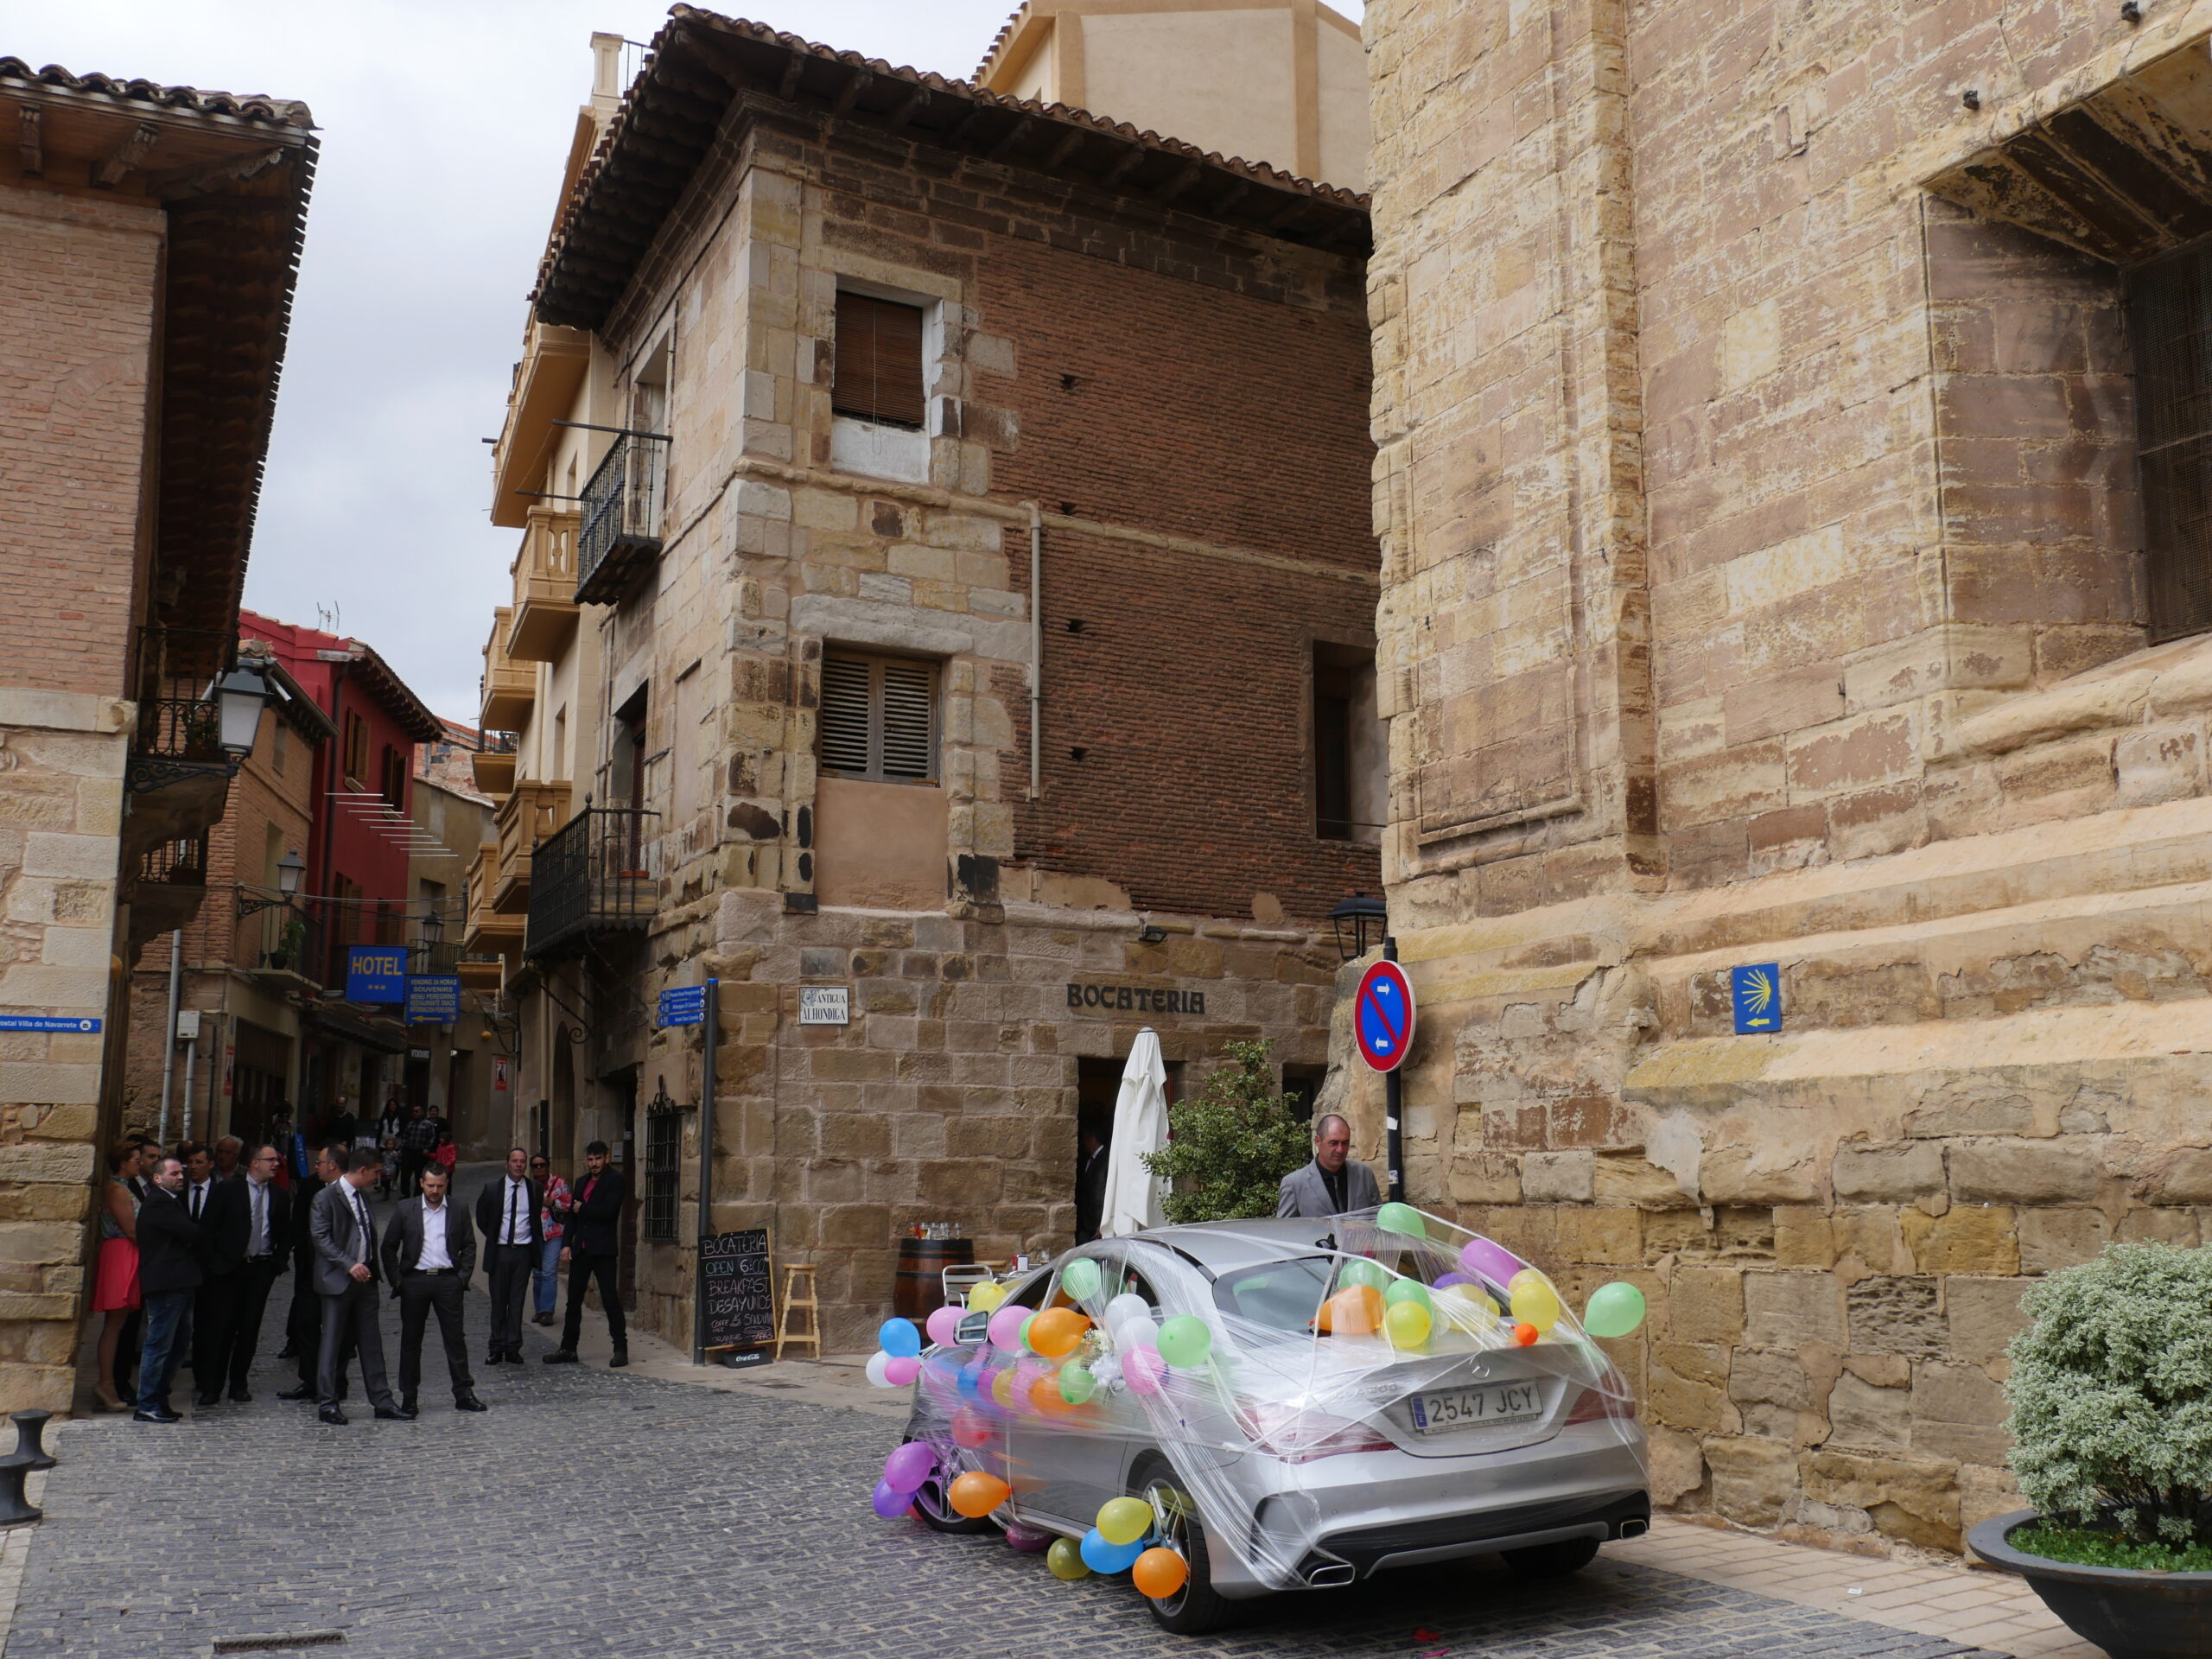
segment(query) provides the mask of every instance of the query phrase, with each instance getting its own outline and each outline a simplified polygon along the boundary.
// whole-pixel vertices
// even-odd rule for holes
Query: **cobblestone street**
[[[487,1415],[454,1414],[435,1357],[417,1423],[322,1427],[306,1408],[276,1403],[276,1366],[264,1360],[255,1402],[162,1429],[105,1418],[62,1430],[5,1657],[207,1655],[224,1639],[342,1631],[344,1651],[378,1656],[666,1655],[772,1649],[785,1656],[1260,1655],[1697,1656],[1929,1659],[1979,1650],[1604,1558],[1569,1584],[1529,1588],[1486,1567],[1396,1574],[1349,1591],[1256,1606],[1246,1624],[1200,1641],[1161,1634],[1125,1580],[1059,1585],[1040,1562],[989,1539],[946,1537],[870,1516],[866,1494],[894,1431],[880,1419],[764,1392],[719,1393],[589,1366],[549,1369],[536,1363],[546,1333],[531,1329],[531,1364],[479,1372]],[[485,1302],[471,1296],[472,1356],[481,1348]]]

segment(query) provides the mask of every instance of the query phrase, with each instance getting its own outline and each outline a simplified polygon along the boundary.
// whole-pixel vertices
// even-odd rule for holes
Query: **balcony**
[[[473,777],[478,791],[495,802],[505,798],[513,789],[517,757],[512,750],[475,752],[471,757]]]
[[[520,949],[524,926],[521,915],[503,912],[493,907],[493,896],[497,883],[499,842],[482,842],[467,873],[467,906],[462,944],[464,957],[496,957]],[[465,983],[469,976],[464,968]]]
[[[503,989],[506,968],[506,960],[502,955],[465,951],[459,958],[456,970],[464,989],[483,993],[496,993]]]
[[[501,912],[518,915],[527,910],[531,886],[533,855],[539,843],[551,836],[569,817],[570,792],[569,782],[521,781],[497,811],[498,860],[492,887],[492,907]]]
[[[486,731],[515,731],[524,727],[535,699],[537,678],[534,664],[513,663],[507,652],[505,643],[513,615],[511,607],[496,608],[494,625],[484,652],[485,661],[480,726]]]
[[[617,604],[627,597],[662,551],[660,528],[664,506],[667,441],[664,435],[626,432],[617,437],[584,489],[578,548],[579,572],[575,598],[580,602]]]
[[[592,936],[606,932],[640,931],[649,925],[658,906],[658,883],[652,867],[658,859],[658,813],[629,807],[587,807],[537,847],[530,896],[525,955],[536,958],[557,957],[579,952]]]
[[[577,541],[582,516],[574,512],[539,506],[529,509],[524,537],[514,566],[514,601],[505,649],[511,662],[556,662],[574,634],[580,609],[575,599],[577,585]]]
[[[251,913],[237,916],[230,962],[234,969],[247,976],[270,980],[284,988],[317,994],[330,979],[329,938],[324,918],[308,906],[283,904],[275,893],[240,886],[234,902],[256,906]]]
[[[206,895],[210,832],[202,828],[186,836],[160,842],[141,855],[130,893],[131,939],[135,944],[189,925],[199,912]]]

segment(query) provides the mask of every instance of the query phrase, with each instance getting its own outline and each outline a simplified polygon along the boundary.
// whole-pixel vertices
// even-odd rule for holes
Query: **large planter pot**
[[[2212,1659],[2212,1573],[2167,1573],[2069,1564],[2026,1553],[2010,1545],[2010,1534],[2040,1519],[2035,1511],[2021,1510],[1986,1520],[1969,1530],[1968,1544],[1987,1563],[2024,1578],[2054,1613],[2074,1632],[2105,1650],[2113,1659]]]

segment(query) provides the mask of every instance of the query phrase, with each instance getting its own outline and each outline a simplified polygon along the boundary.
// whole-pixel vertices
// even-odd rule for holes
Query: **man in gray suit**
[[[1381,1203],[1379,1186],[1371,1169],[1363,1164],[1348,1161],[1351,1139],[1349,1123],[1341,1116],[1331,1113],[1315,1122],[1313,1138],[1313,1159],[1283,1179],[1279,1188],[1278,1217],[1326,1217],[1376,1206]]]
[[[337,1382],[341,1351],[349,1335],[359,1357],[363,1381],[377,1419],[406,1421],[416,1415],[397,1405],[389,1389],[377,1315],[378,1241],[363,1191],[381,1176],[381,1154],[377,1150],[334,1147],[329,1151],[339,1177],[316,1194],[310,1209],[313,1279],[323,1308],[317,1376],[318,1417],[323,1423],[343,1427],[348,1421],[338,1404]]]
[[[401,1202],[392,1216],[380,1248],[384,1274],[401,1304],[401,1341],[398,1376],[402,1410],[412,1414],[417,1408],[423,1344],[429,1316],[435,1313],[457,1411],[479,1412],[487,1408],[474,1393],[463,1328],[464,1293],[474,1269],[476,1254],[474,1231],[467,1216],[448,1198],[448,1175],[442,1166],[429,1163],[418,1172],[419,1193]]]

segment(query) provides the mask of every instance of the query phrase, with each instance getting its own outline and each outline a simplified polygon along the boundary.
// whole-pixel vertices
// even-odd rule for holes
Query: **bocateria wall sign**
[[[1203,1015],[1205,1012],[1205,993],[1141,987],[1070,983],[1065,986],[1068,1007],[1156,1014],[1182,1014]]]

